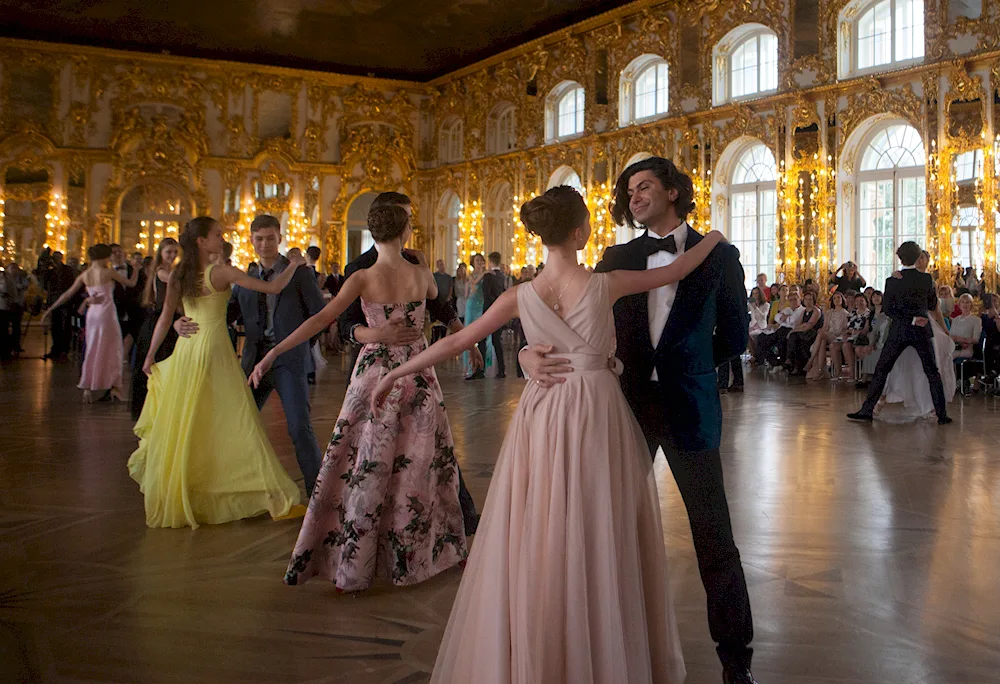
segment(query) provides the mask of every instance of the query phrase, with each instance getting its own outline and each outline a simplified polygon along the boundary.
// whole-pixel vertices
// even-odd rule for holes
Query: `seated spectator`
[[[817,337],[823,318],[822,312],[816,305],[815,295],[810,291],[806,291],[802,298],[804,312],[801,317],[801,322],[792,329],[787,338],[787,352],[784,366],[791,376],[805,375],[805,367],[809,361],[811,348]]]
[[[834,279],[831,283],[831,292],[839,292],[845,295],[849,289],[858,292],[863,291],[867,283],[863,277],[858,273],[858,269],[854,262],[848,261],[843,264],[837,271]]]
[[[767,302],[770,302],[770,290],[767,284],[767,275],[764,273],[759,273],[756,279],[756,287],[759,288]]]
[[[749,350],[753,359],[757,359],[757,337],[762,334],[768,331],[768,316],[770,307],[765,298],[764,291],[759,287],[754,287],[751,293],[749,303],[750,322],[749,331]]]
[[[848,381],[855,381],[857,350],[866,348],[869,344],[869,337],[871,318],[868,301],[863,294],[858,293],[854,297],[854,306],[848,316],[848,324],[846,338],[842,344],[844,362],[849,370]]]
[[[770,307],[768,320],[769,326],[772,330],[778,327],[777,314],[788,307],[789,286],[785,285],[779,285],[776,298],[773,294],[770,303]],[[774,287],[772,285],[772,293]]]
[[[985,294],[984,299],[984,310],[980,317],[982,324],[982,329],[985,340],[985,362],[987,376],[996,377],[1000,372],[1000,297],[995,294]]]
[[[888,335],[888,331],[891,320],[882,310],[883,296],[881,291],[875,290],[870,299],[870,329],[868,334],[869,344],[864,347],[856,347],[856,352],[862,360],[861,377],[855,386],[859,389],[867,389],[870,383]]]
[[[950,327],[950,320],[960,314],[959,308],[951,287],[947,285],[943,285],[937,289],[937,293],[939,304],[939,309]]]
[[[973,314],[974,300],[971,294],[965,293],[959,298],[958,303],[960,314],[952,319],[950,330],[950,335],[956,346],[953,357],[959,363],[964,359],[969,359],[979,356],[976,352],[981,343],[983,328],[983,321],[980,317]],[[967,378],[969,382],[969,388],[975,388],[977,380],[976,375],[972,375]],[[963,394],[967,392],[966,387],[958,387]],[[961,375],[957,373],[957,378]]]
[[[797,293],[789,293],[787,301],[787,306],[775,315],[775,320],[778,326],[773,332],[765,333],[759,336],[758,345],[758,352],[765,362],[775,371],[779,369],[787,354],[787,339],[792,330],[801,324],[805,310]]]
[[[834,359],[833,352],[834,346],[838,348],[837,361],[840,357],[839,352],[845,338],[849,318],[846,306],[846,300],[843,294],[835,291],[831,297],[830,307],[824,315],[824,326],[818,336],[811,360],[807,366],[807,379],[818,380],[826,377],[827,360],[828,354],[833,362],[834,379],[840,377],[840,367]]]

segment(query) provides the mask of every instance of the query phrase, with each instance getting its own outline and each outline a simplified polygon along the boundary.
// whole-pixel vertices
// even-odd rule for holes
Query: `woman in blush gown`
[[[929,384],[918,355],[910,346],[901,355],[888,376],[881,400],[876,408],[876,415],[883,419],[901,418],[905,420],[924,418],[936,418]],[[957,384],[952,357],[955,345],[948,332],[939,306],[929,313],[933,331],[933,344],[938,368],[942,381],[946,401],[951,402],[956,392]],[[926,272],[929,264],[930,255],[924,250],[915,265],[920,272]],[[886,404],[903,404],[903,411],[884,411]]]
[[[372,410],[377,415],[390,409],[406,389],[409,374],[418,373],[519,317],[529,344],[547,343],[573,366],[564,383],[545,389],[529,381],[501,447],[475,544],[454,603],[431,680],[435,684],[619,684],[678,684],[685,675],[669,586],[659,503],[645,438],[621,390],[612,305],[619,298],[679,281],[703,261],[722,238],[715,231],[667,267],[590,275],[576,260],[590,235],[589,212],[580,194],[562,185],[527,203],[521,210],[522,223],[550,250],[544,274],[505,292],[478,321],[393,370],[378,384]]]
[[[468,550],[459,498],[459,473],[441,389],[432,367],[402,382],[391,409],[372,414],[369,410],[373,389],[388,372],[427,347],[423,335],[414,343],[401,346],[366,344],[361,350],[284,579],[287,585],[300,585],[316,575],[333,583],[339,592],[367,590],[378,577],[387,577],[397,586],[415,585],[463,562]],[[359,296],[369,327],[379,327],[402,318],[406,326],[421,329],[426,321],[425,300],[437,298],[437,284],[422,255],[416,252],[419,264],[411,264],[402,256],[402,247],[410,237],[409,215],[402,206],[376,206],[369,211],[368,224],[379,253],[375,265],[351,274],[332,301],[274,348],[256,366],[249,381],[256,386],[280,355],[330,326]]]
[[[274,520],[292,517],[303,513],[298,487],[278,461],[229,338],[226,317],[232,283],[265,294],[277,294],[288,285],[297,267],[305,263],[301,256],[272,281],[258,280],[231,266],[215,265],[212,260],[223,251],[222,226],[210,217],[202,216],[189,221],[180,235],[181,259],[170,275],[164,305],[144,359],[143,370],[149,376],[148,395],[133,431],[141,441],[127,463],[130,476],[137,482],[144,497],[147,526],[176,528],[223,523],[269,513]],[[178,339],[171,357],[157,362],[157,354],[172,327],[175,311],[183,300],[185,314],[200,326],[197,336]]]
[[[86,345],[80,380],[77,386],[84,390],[83,399],[87,404],[93,402],[93,392],[109,390],[114,401],[126,401],[122,389],[122,368],[123,346],[122,335],[114,299],[114,287],[116,282],[126,287],[134,287],[139,271],[134,269],[132,278],[128,279],[110,268],[111,247],[101,242],[92,246],[88,251],[91,264],[42,316],[44,321],[53,310],[71,300],[83,286],[87,289],[87,309],[85,325]]]

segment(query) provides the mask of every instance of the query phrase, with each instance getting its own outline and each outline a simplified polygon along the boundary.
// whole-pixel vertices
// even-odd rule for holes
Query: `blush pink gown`
[[[440,684],[678,684],[686,677],[669,586],[659,504],[647,444],[619,386],[615,357],[615,330],[606,274],[593,275],[580,302],[561,320],[526,283],[517,292],[522,327],[529,344],[553,344],[557,357],[570,359],[574,371],[565,382],[548,389],[527,385],[500,452],[479,528],[440,648],[431,682]]]
[[[104,303],[89,305],[86,312],[85,327],[86,345],[79,388],[94,391],[111,389],[122,385],[122,373],[124,349],[121,330],[114,301],[114,281],[97,286],[87,286],[88,295],[104,294]]]

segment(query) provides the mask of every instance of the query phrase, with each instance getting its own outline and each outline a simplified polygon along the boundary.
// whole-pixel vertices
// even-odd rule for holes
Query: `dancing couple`
[[[394,426],[415,402],[415,390],[439,392],[426,374],[433,365],[471,347],[513,318],[520,318],[530,346],[520,356],[530,377],[499,455],[477,537],[439,650],[432,683],[680,683],[685,673],[669,588],[658,498],[649,458],[663,448],[688,509],[701,574],[708,596],[709,621],[727,684],[751,684],[752,623],[745,579],[731,529],[720,460],[721,410],[714,368],[741,353],[747,344],[748,319],[737,249],[721,243],[721,234],[697,235],[684,220],[693,207],[692,181],[665,158],[653,158],[628,167],[616,186],[616,220],[646,225],[646,234],[624,246],[610,248],[593,276],[576,259],[590,237],[589,212],[580,194],[568,187],[554,188],[523,206],[520,219],[550,250],[544,275],[505,292],[478,321],[418,354],[393,356],[364,389],[371,399],[371,410],[355,409],[363,424]],[[359,520],[347,511],[353,527],[335,530],[328,539],[349,559],[350,531],[377,525],[379,519]],[[370,452],[357,452],[328,474],[353,479]],[[374,290],[365,310],[388,317],[396,305],[378,304]],[[327,549],[316,546],[301,556],[302,566]],[[338,504],[327,516],[344,515],[344,505]],[[453,553],[461,547],[443,543],[443,550]],[[325,484],[326,462],[317,495]]]
[[[908,241],[901,244],[896,253],[902,265],[901,270],[886,280],[882,308],[891,320],[886,341],[882,349],[866,399],[860,410],[847,415],[849,419],[861,422],[871,422],[877,409],[886,402],[902,401],[908,406],[917,406],[919,414],[930,413],[931,406],[940,426],[954,422],[947,414],[946,404],[955,393],[954,371],[951,359],[954,344],[945,330],[932,277],[926,272],[930,257],[914,242]],[[924,384],[917,368],[918,361],[927,380]],[[947,383],[942,380],[942,374],[950,375]]]

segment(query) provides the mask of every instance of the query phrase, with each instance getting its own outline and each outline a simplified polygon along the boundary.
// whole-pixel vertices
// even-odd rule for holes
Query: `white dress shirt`
[[[650,336],[654,349],[657,347],[669,317],[676,295],[678,287],[678,283],[672,283],[650,291],[648,295],[648,308]],[[674,262],[685,250],[688,227],[684,221],[673,231],[663,238],[673,235],[677,249],[676,255],[664,250],[652,254],[647,257],[647,270],[668,265]],[[650,379],[657,382],[658,378],[655,368]]]
[[[782,320],[779,321],[779,327],[793,329],[802,323],[806,308],[800,304],[795,310],[788,307],[781,311],[778,315]]]

